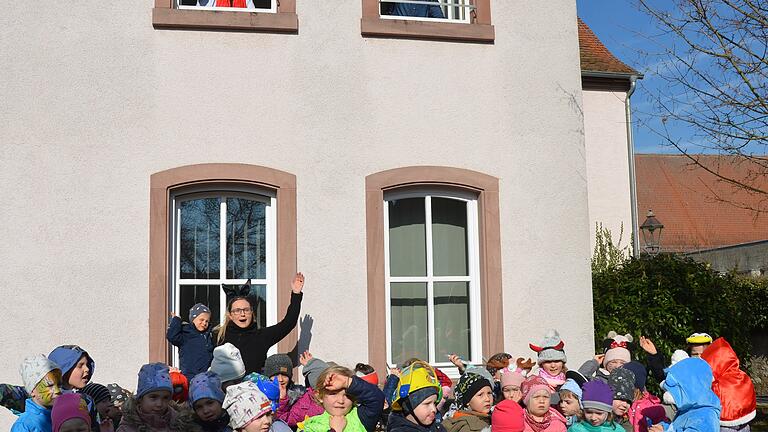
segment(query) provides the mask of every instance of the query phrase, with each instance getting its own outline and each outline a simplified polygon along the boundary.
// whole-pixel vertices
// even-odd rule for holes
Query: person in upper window
[[[188,380],[205,371],[210,367],[213,356],[214,345],[212,340],[210,322],[212,314],[210,309],[202,303],[197,303],[189,310],[189,322],[182,322],[181,318],[172,314],[170,323],[166,333],[167,340],[173,345],[179,348],[180,370]]]
[[[391,3],[388,5],[386,4],[382,7],[386,8],[383,14],[387,15],[402,16],[429,18],[438,18],[445,19],[442,9],[439,5],[412,4],[406,3]],[[428,1],[438,3],[438,0],[425,0]]]

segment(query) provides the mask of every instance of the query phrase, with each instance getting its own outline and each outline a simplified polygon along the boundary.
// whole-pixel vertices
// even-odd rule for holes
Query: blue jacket
[[[688,358],[677,363],[666,370],[666,378],[661,387],[673,397],[678,410],[675,419],[671,424],[664,423],[666,432],[720,432],[720,416],[721,406],[720,401],[716,395],[711,389],[713,374],[709,365],[703,360],[699,358]]]
[[[374,431],[382,415],[384,402],[384,394],[378,387],[363,380],[356,376],[352,376],[352,381],[346,392],[356,400],[358,405],[357,410],[358,418],[367,431]]]
[[[390,6],[390,10],[386,14],[390,15],[429,18],[445,18],[442,9],[438,4],[434,6],[421,4],[395,3]],[[428,1],[438,1],[436,0],[425,0]]]
[[[51,432],[52,428],[51,414],[51,410],[43,407],[34,402],[31,398],[26,399],[25,410],[11,427],[11,432]]]
[[[207,371],[212,362],[214,345],[213,344],[210,325],[205,331],[201,332],[196,329],[193,324],[186,323],[182,323],[181,318],[174,316],[171,320],[166,336],[168,341],[179,348],[180,366],[181,372],[190,380],[197,374]]]

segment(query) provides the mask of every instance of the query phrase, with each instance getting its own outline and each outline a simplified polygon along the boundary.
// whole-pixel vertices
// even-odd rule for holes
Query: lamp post
[[[664,227],[664,226],[655,216],[652,210],[649,209],[645,220],[641,226],[639,227],[645,244],[644,248],[646,253],[651,256],[654,256],[658,254],[660,250],[660,243],[661,233]]]

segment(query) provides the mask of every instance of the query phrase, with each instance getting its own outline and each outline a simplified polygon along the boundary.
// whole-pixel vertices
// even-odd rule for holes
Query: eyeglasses
[[[252,308],[237,308],[239,309],[235,309],[231,310],[231,313],[235,315],[246,314],[252,312]]]

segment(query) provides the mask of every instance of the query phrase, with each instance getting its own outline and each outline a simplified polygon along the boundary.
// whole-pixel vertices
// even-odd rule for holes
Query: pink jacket
[[[644,390],[642,397],[632,403],[628,412],[629,418],[635,432],[648,432],[647,418],[651,420],[653,424],[670,421],[666,416],[665,411],[661,403],[660,399]]]
[[[314,392],[311,388],[307,388],[306,392],[291,405],[288,397],[281,399],[275,414],[277,419],[284,421],[293,428],[297,427],[297,423],[303,421],[306,417],[310,417],[322,414],[324,410],[320,405],[315,402]]]

